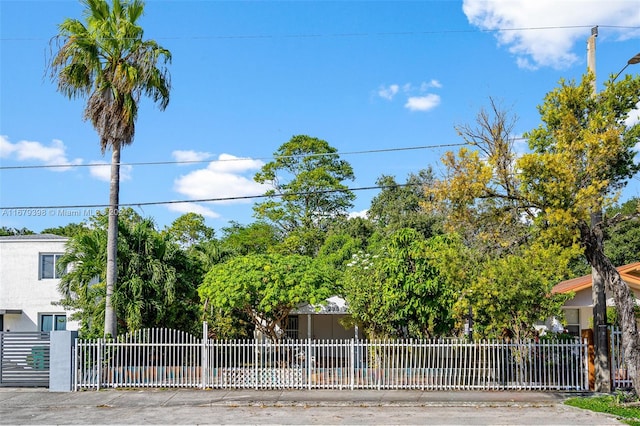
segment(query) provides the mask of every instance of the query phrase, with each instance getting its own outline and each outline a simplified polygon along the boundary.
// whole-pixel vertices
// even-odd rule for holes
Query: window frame
[[[566,324],[565,329],[568,333],[574,336],[580,337],[581,331],[581,322],[580,324],[581,317],[580,313],[580,308],[570,307],[572,308],[563,308],[564,312],[563,312]],[[571,313],[570,318],[568,313]]]
[[[39,331],[43,332],[58,331],[65,331],[67,328],[67,315],[63,313],[40,313],[39,316]],[[44,330],[44,324],[45,326],[44,319],[47,318],[51,318],[51,330]],[[63,328],[58,328],[58,323],[61,318],[64,318],[63,324],[64,324]]]
[[[59,272],[57,266],[59,260],[63,255],[65,253],[53,252],[45,252],[39,253],[38,278],[40,280],[46,280],[59,279],[65,274]],[[51,277],[47,276],[46,278],[44,275],[45,274],[44,259],[49,256],[53,256],[53,276]]]

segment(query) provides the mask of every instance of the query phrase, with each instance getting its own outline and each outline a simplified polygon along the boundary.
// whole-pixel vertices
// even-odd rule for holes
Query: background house
[[[553,287],[552,293],[565,293],[574,292],[575,296],[564,303],[563,309],[567,323],[566,328],[570,334],[580,336],[581,330],[592,328],[593,309],[592,296],[592,278],[590,274],[562,282]],[[625,265],[617,268],[622,278],[630,288],[636,297],[636,304],[640,304],[640,262]],[[607,306],[614,306],[612,295],[607,291]]]
[[[292,312],[288,319],[288,323],[285,331],[288,337],[295,339],[343,339],[362,338],[358,334],[358,330],[354,327],[344,328],[339,321],[349,315],[347,306],[345,300],[337,296],[334,296],[327,299],[325,304],[317,306],[305,305]]]
[[[33,331],[78,330],[78,322],[68,320],[70,313],[61,306],[54,305],[61,297],[58,288],[60,276],[56,268],[56,262],[64,252],[67,238],[55,235],[42,234],[40,235],[0,236],[0,331]]]

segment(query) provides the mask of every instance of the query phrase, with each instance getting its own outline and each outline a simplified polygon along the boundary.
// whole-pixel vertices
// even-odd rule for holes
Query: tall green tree
[[[252,254],[266,254],[274,251],[274,248],[280,243],[278,230],[271,224],[259,221],[247,225],[243,225],[236,222],[232,222],[226,227],[222,229],[222,236],[220,240],[220,246],[224,253],[229,256],[242,256]]]
[[[428,238],[442,232],[440,218],[425,211],[424,204],[429,203],[426,189],[432,185],[434,178],[431,168],[427,168],[415,173],[410,173],[404,184],[397,183],[394,177],[383,175],[377,179],[376,184],[381,187],[380,193],[373,198],[366,216],[384,233],[391,234],[403,228],[413,228]]]
[[[640,77],[627,76],[623,81],[606,83],[606,88],[594,98],[592,88],[593,76],[588,75],[580,83],[562,81],[559,87],[548,94],[539,108],[542,124],[526,135],[531,151],[516,160],[514,166],[505,169],[513,178],[512,190],[500,191],[498,176],[503,161],[511,162],[515,155],[512,149],[495,150],[495,158],[465,149],[456,156],[450,153],[444,158],[449,174],[446,180],[440,181],[434,194],[448,209],[450,218],[461,224],[466,223],[473,226],[473,221],[469,221],[488,200],[499,208],[494,218],[512,218],[507,223],[518,217],[529,228],[528,232],[519,232],[494,240],[499,245],[516,246],[532,236],[546,244],[553,243],[580,250],[589,264],[603,277],[607,286],[612,292],[620,315],[625,359],[636,390],[640,390],[640,343],[634,310],[635,301],[627,285],[621,279],[614,265],[600,248],[604,223],[591,226],[591,213],[606,207],[616,200],[620,190],[638,170],[638,164],[634,163],[635,147],[640,140],[640,124],[627,125],[628,113],[640,102]],[[486,140],[478,139],[474,143],[485,145],[496,140],[489,132]]]
[[[209,227],[206,225],[204,216],[191,212],[182,215],[173,221],[164,231],[171,239],[179,244],[184,248],[188,248],[200,243],[213,239],[215,234],[214,229]]]
[[[100,146],[103,153],[108,149],[112,150],[109,204],[110,208],[107,255],[105,326],[104,334],[115,336],[117,332],[117,317],[112,305],[112,299],[117,280],[118,215],[121,148],[133,142],[140,98],[144,95],[150,97],[163,111],[169,103],[170,81],[167,66],[171,59],[171,53],[154,41],[143,39],[143,28],[137,23],[144,13],[144,2],[137,0],[113,0],[111,5],[105,0],[81,0],[85,7],[83,22],[77,19],[68,18],[59,25],[59,32],[56,38],[57,50],[50,62],[51,76],[57,83],[57,90],[69,98],[88,98],[83,117],[90,121],[100,137]]]
[[[524,249],[519,253],[511,253],[498,257],[486,258],[481,261],[472,279],[464,283],[464,289],[454,308],[457,319],[471,317],[474,336],[482,338],[512,338],[518,340],[535,338],[538,334],[535,325],[548,319],[562,316],[561,307],[569,296],[565,294],[551,294],[552,287],[560,281],[566,278],[571,253],[558,246],[543,247],[535,245]]]
[[[640,261],[640,218],[636,214],[640,205],[640,199],[636,197],[625,202],[621,205],[606,210],[605,217],[612,219],[605,230],[604,249],[607,256],[615,266],[621,266]],[[629,220],[617,221],[619,217],[629,217]]]
[[[342,292],[349,306],[349,310],[354,321],[359,324],[367,335],[374,338],[405,337],[421,338],[447,335],[453,328],[452,308],[457,292],[441,273],[434,259],[435,249],[440,245],[437,238],[427,240],[416,230],[406,228],[398,231],[382,244],[367,253],[361,252],[354,254],[345,271],[342,282]]]
[[[355,179],[352,168],[348,162],[340,159],[336,149],[323,140],[304,135],[297,135],[281,146],[274,154],[274,160],[264,165],[260,172],[255,175],[254,180],[260,183],[272,184],[272,189],[267,191],[268,200],[254,205],[255,217],[272,222],[284,235],[284,245],[289,252],[307,255],[315,255],[323,240],[323,234],[331,223],[338,217],[346,215],[356,197],[343,182]]]

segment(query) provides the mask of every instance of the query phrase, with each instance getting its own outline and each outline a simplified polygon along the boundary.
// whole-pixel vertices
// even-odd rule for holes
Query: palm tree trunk
[[[110,185],[109,208],[107,239],[107,260],[106,283],[105,313],[104,332],[104,337],[117,337],[117,316],[114,308],[112,302],[113,295],[117,280],[117,256],[119,191],[119,179],[121,146],[119,142],[113,144]]]

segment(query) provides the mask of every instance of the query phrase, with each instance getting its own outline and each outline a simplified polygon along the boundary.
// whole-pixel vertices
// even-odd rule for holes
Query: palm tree
[[[199,299],[196,288],[203,274],[197,265],[197,261],[190,259],[184,250],[167,235],[158,231],[151,219],[142,218],[129,208],[124,208],[119,214],[118,263],[118,283],[113,294],[113,306],[118,318],[119,326],[122,330],[131,331],[147,327],[170,327],[192,331],[200,316]],[[58,263],[61,269],[68,272],[61,279],[59,288],[63,297],[60,304],[74,311],[73,318],[81,321],[81,331],[85,337],[96,337],[104,331],[99,329],[104,315],[106,264],[106,247],[108,220],[107,214],[94,217],[89,227],[68,240],[65,252]]]
[[[50,65],[52,79],[57,80],[57,90],[69,98],[86,97],[87,103],[84,112],[84,120],[90,120],[99,135],[102,154],[108,149],[112,149],[107,248],[105,315],[104,335],[117,335],[117,317],[112,305],[112,299],[117,279],[117,253],[120,159],[122,147],[133,142],[139,101],[142,95],[150,96],[163,111],[169,103],[170,80],[167,65],[171,60],[171,53],[152,40],[143,40],[143,30],[137,23],[144,10],[144,2],[137,0],[113,0],[111,8],[106,0],[81,0],[86,7],[84,12],[85,22],[69,18],[59,25],[59,33],[55,38],[57,51],[52,58]]]

